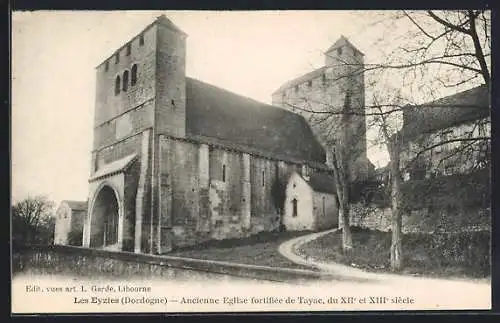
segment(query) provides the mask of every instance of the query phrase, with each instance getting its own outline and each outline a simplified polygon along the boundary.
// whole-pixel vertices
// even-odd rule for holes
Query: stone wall
[[[309,123],[315,135],[325,148],[327,153],[327,160],[331,159],[330,150],[332,133],[337,133],[336,138],[340,138],[342,127],[332,128],[332,126],[341,124],[339,112],[348,104],[349,110],[362,115],[349,115],[347,135],[344,145],[353,151],[348,155],[353,156],[349,164],[352,165],[350,170],[352,178],[367,178],[369,170],[369,161],[367,157],[366,130],[366,122],[364,114],[365,98],[364,73],[350,73],[355,69],[363,65],[363,56],[349,45],[342,46],[342,52],[340,56],[335,50],[325,55],[325,66],[302,77],[301,83],[287,88],[282,91],[274,93],[272,99],[273,105],[281,106],[296,113],[301,114]],[[329,122],[323,122],[324,112],[332,112]]]
[[[140,160],[136,160],[130,167],[125,174],[124,186],[124,206],[123,217],[124,215],[123,224],[123,251],[134,251],[135,237],[136,213],[136,196],[137,192],[140,169],[141,165]]]
[[[145,43],[141,45],[139,36],[130,41],[131,48],[130,55],[127,55],[126,46],[122,47],[112,56],[107,59],[107,63],[102,64],[96,68],[96,100],[94,126],[98,127],[110,121],[129,110],[139,106],[154,98],[155,92],[157,33],[157,28],[149,28],[142,35]],[[133,64],[138,64],[137,83],[133,86],[129,85],[128,90],[123,92],[123,82],[120,84],[120,93],[115,96],[115,81],[118,74],[123,81],[123,75],[127,69],[130,73]],[[119,54],[119,62],[116,61],[116,54]],[[95,143],[100,142],[101,138],[97,137]],[[129,84],[132,79],[129,73]],[[94,149],[99,148],[94,145]],[[109,67],[106,71],[106,65]]]
[[[83,237],[83,229],[85,220],[87,215],[87,211],[85,210],[74,210],[72,211],[71,222],[71,228],[72,234],[79,235],[81,236],[79,237]],[[68,242],[71,244],[71,241]]]
[[[187,247],[213,239],[217,240],[235,238],[241,238],[264,231],[272,231],[279,228],[280,218],[272,193],[273,186],[278,178],[278,171],[283,173],[298,167],[292,164],[263,158],[236,151],[228,150],[182,139],[165,136],[160,136],[159,152],[160,178],[159,208],[160,212],[160,236],[161,254],[176,248]],[[312,199],[309,214],[312,219]]]
[[[156,83],[155,87],[156,97],[156,121],[155,128],[158,133],[163,133],[183,137],[185,134],[186,120],[186,109],[185,105],[186,99],[185,71],[186,51],[186,37],[178,32],[171,29],[161,24],[157,24],[157,49],[156,72]]]
[[[198,160],[198,147],[196,144],[184,141],[172,140],[168,138],[161,138],[160,143],[160,216],[161,244],[166,252],[170,248],[196,244],[203,238],[196,231],[200,207]],[[168,243],[170,237],[172,246],[163,245]]]
[[[294,172],[290,177],[286,189],[286,197],[284,205],[284,216],[283,223],[287,231],[314,230],[314,226],[315,222],[313,210],[313,190],[300,174]],[[296,210],[294,210],[294,205],[296,202]]]
[[[272,198],[272,188],[274,183],[277,179],[278,173],[277,161],[261,158],[254,156],[250,156],[250,172],[251,194],[251,232],[254,234],[264,231],[272,231],[278,228],[280,223],[280,216]]]
[[[71,209],[63,202],[56,212],[56,217],[54,233],[54,244],[61,245],[68,245],[68,235],[71,230],[71,223],[72,219],[71,214]]]
[[[403,215],[403,232],[423,232],[427,233],[438,232],[455,232],[470,231],[491,230],[491,214],[489,209],[465,208],[461,209],[449,209],[439,210],[425,209],[415,210]],[[391,211],[389,207],[383,209],[357,204],[351,206],[351,225],[374,230],[386,231],[390,231],[391,225]]]
[[[245,277],[249,279],[256,279],[299,283],[311,279],[339,279],[339,277],[314,271],[300,269],[280,268],[232,263],[208,260],[163,256],[149,255],[93,249],[79,247],[57,246],[29,246],[26,248],[13,250],[12,265],[13,277],[22,272],[29,275],[66,275],[72,277],[90,277],[94,279],[105,279],[110,277],[147,278],[158,277],[175,282],[190,280],[195,280],[199,281],[227,279],[231,276]]]
[[[326,193],[318,192],[313,192],[313,212],[315,221],[314,228],[316,230],[324,230],[338,227],[338,207],[336,197],[335,195]]]

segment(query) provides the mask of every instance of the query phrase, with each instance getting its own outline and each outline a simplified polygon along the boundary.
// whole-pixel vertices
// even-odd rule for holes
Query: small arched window
[[[118,95],[120,92],[121,84],[121,80],[119,75],[118,75],[115,80],[115,95]]]
[[[128,89],[129,72],[130,71],[126,70],[123,75],[123,90],[125,93]]]
[[[222,168],[222,181],[225,182],[226,180],[226,165],[223,165]]]
[[[137,82],[137,66],[135,63],[132,67],[131,72],[131,86],[134,86]]]

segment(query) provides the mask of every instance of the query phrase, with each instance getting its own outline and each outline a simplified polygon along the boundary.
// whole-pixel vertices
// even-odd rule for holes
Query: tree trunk
[[[342,241],[343,253],[347,255],[351,252],[353,247],[352,242],[352,236],[350,226],[350,213],[349,204],[342,200],[339,206],[339,212],[341,216],[343,222],[342,233]]]
[[[392,216],[391,225],[392,239],[390,253],[391,271],[400,271],[403,267],[402,229],[402,220],[401,197],[401,181],[399,152],[397,143],[390,143],[388,148],[391,160],[390,163],[391,187],[391,204]]]
[[[352,243],[352,237],[350,227],[350,218],[349,195],[349,190],[348,185],[345,180],[344,174],[344,170],[341,169],[337,163],[335,158],[334,166],[335,170],[334,173],[334,177],[339,204],[339,216],[343,223],[342,228],[342,246],[344,254],[348,254],[353,248]]]
[[[402,234],[402,214],[399,204],[400,188],[393,183],[392,194],[391,192],[392,208],[392,219],[391,223],[392,239],[390,254],[391,266],[392,271],[398,271],[402,269],[403,265]]]

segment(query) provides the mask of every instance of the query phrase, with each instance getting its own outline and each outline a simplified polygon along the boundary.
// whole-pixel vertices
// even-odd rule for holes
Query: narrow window
[[[292,201],[292,208],[293,206],[292,215],[293,217],[297,217],[298,214],[296,213],[298,213],[297,208],[297,199],[294,198]]]
[[[128,57],[131,53],[131,44],[129,44],[131,43],[127,44],[126,49],[126,54]]]
[[[310,87],[312,86],[312,80],[309,80],[307,84],[309,88]]]
[[[106,73],[109,69],[109,61],[106,61],[105,64],[105,71]]]
[[[262,186],[265,186],[265,172],[263,169],[262,174]]]
[[[482,136],[486,136],[486,125],[484,123],[480,123],[478,126],[478,130],[479,136],[484,137]]]
[[[119,52],[115,54],[115,64],[118,64],[120,60],[120,57]]]
[[[338,48],[337,51],[337,53],[339,56],[342,55],[342,48]]]
[[[130,71],[126,70],[123,75],[123,90],[125,93],[128,89],[128,86],[129,72]]]
[[[134,86],[136,84],[137,80],[137,66],[135,63],[132,67],[131,72],[131,86]]]
[[[225,182],[226,180],[226,165],[223,165],[222,168],[222,181]]]
[[[116,78],[115,83],[115,95],[118,95],[120,93],[121,81],[119,74]]]
[[[139,42],[140,46],[143,46],[144,44],[144,36],[142,35],[140,35]]]
[[[325,83],[326,81],[326,76],[323,72],[322,77],[322,83]]]
[[[322,199],[323,207],[323,215],[326,215],[326,207],[325,198],[323,195]]]

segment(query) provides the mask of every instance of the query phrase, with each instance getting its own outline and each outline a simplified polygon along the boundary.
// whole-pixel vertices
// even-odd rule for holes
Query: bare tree
[[[364,111],[343,109],[328,101],[312,102],[326,107],[320,111],[311,108],[309,103],[288,103],[291,107],[317,116],[316,120],[328,125],[335,149],[332,166],[335,171],[334,177],[340,204],[339,209],[345,224],[343,239],[344,250],[348,250],[352,245],[349,224],[348,186],[350,182],[347,161],[356,153],[349,144],[344,130],[348,127],[350,116],[362,116],[370,118],[368,124],[379,129],[378,142],[386,147],[389,156],[392,220],[391,269],[397,271],[403,268],[402,229],[402,215],[405,209],[401,191],[403,170],[400,161],[403,140],[398,121],[406,107],[412,106],[424,109],[423,113],[432,113],[436,105],[424,106],[422,103],[481,84],[490,85],[490,72],[491,12],[486,10],[452,11],[403,11],[378,13],[383,17],[368,28],[380,31],[381,37],[372,45],[386,50],[378,56],[379,62],[370,62],[361,66],[351,60],[341,61],[336,68],[343,68],[349,72],[341,74],[331,81],[340,82],[364,75],[369,79],[366,85],[367,97],[372,98],[368,105],[363,103]],[[461,143],[461,149],[454,150],[453,155],[463,155],[473,144],[490,139],[489,135],[479,135],[471,133],[458,138],[429,142],[427,146],[419,147],[415,159],[427,151],[450,142]],[[315,100],[309,97],[304,100]],[[345,69],[346,66],[355,68]],[[365,132],[358,134],[365,136]]]
[[[11,209],[12,213],[12,235],[16,242],[27,244],[34,243],[50,243],[53,232],[53,211],[54,203],[44,196],[38,196],[32,197],[30,196],[14,204]]]
[[[399,70],[403,85],[410,84],[409,101],[420,101],[418,97],[432,96],[434,88],[452,88],[456,91],[460,86],[464,85],[469,87],[474,84],[483,83],[489,86],[490,82],[489,64],[487,60],[489,56],[491,27],[489,12],[482,10],[468,10],[464,11],[424,12],[418,11],[412,12],[402,11],[395,15],[394,19],[410,23],[406,36],[389,57],[389,62],[378,64],[377,68],[382,72],[377,74],[378,80],[385,71],[390,71],[389,75],[393,75],[392,70]],[[391,181],[392,236],[391,251],[391,267],[395,272],[403,268],[402,231],[402,212],[404,201],[402,201],[401,184],[402,178],[400,161],[402,140],[400,132],[389,133],[387,115],[380,107],[386,105],[397,106],[401,102],[394,102],[394,97],[385,102],[380,102],[374,94],[374,106],[378,107],[380,114],[380,127],[389,155],[389,166]],[[471,134],[456,138],[432,143],[427,147],[418,147],[417,157],[423,152],[446,144],[451,141],[464,143],[465,148],[471,143],[490,138],[483,136],[475,136]],[[463,153],[465,149],[456,149],[453,154]],[[432,109],[422,113],[433,113]],[[421,104],[416,106],[426,109]],[[436,108],[431,104],[428,108]]]

